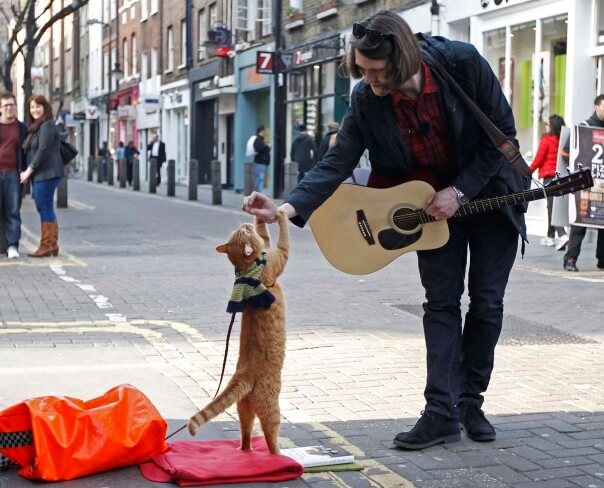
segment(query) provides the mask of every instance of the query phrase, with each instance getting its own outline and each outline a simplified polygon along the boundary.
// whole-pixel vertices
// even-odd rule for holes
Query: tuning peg
[[[561,172],[556,171],[555,174],[556,178],[559,178],[561,176],[560,173]]]
[[[570,168],[569,166],[565,166],[567,167],[565,168],[568,174],[569,174],[571,173]]]
[[[577,165],[576,165],[578,170],[582,170],[583,169],[583,165],[581,163],[577,163]]]

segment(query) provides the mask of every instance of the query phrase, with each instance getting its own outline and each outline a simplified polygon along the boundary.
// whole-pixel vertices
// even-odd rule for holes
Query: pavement
[[[314,473],[287,483],[241,484],[256,487],[300,487],[534,488],[604,488],[604,304],[604,272],[596,270],[594,237],[588,233],[578,265],[581,273],[562,271],[562,253],[537,245],[543,230],[544,205],[534,201],[527,216],[531,238],[523,258],[519,254],[508,288],[502,337],[496,351],[496,366],[483,408],[497,429],[497,441],[479,444],[463,436],[461,442],[415,452],[393,448],[393,435],[413,426],[424,405],[425,351],[421,319],[422,294],[413,253],[405,254],[383,270],[367,276],[349,276],[332,269],[320,253],[309,230],[291,227],[292,248],[287,268],[281,280],[288,302],[288,349],[283,373],[281,447],[326,444],[349,451],[363,467],[363,471]],[[156,195],[78,180],[69,180],[69,208],[59,210],[61,254],[56,258],[10,261],[0,256],[0,408],[41,395],[64,395],[84,399],[94,398],[117,384],[131,383],[143,391],[168,421],[171,433],[214,396],[220,375],[228,320],[225,310],[232,283],[232,266],[214,250],[238,224],[251,219],[240,211],[242,195],[223,190],[221,205],[212,205],[211,187],[199,186],[199,202],[186,201],[186,187],[177,187],[176,197],[167,197],[163,184]],[[145,480],[134,466],[53,485],[86,488],[161,486]],[[234,407],[200,429],[199,439],[238,438],[238,423]],[[22,254],[35,249],[39,220],[30,197],[24,200]],[[9,471],[0,474],[0,488],[18,488],[38,486]],[[238,350],[236,324],[231,341],[225,378],[233,371]],[[183,430],[174,439],[190,439]]]

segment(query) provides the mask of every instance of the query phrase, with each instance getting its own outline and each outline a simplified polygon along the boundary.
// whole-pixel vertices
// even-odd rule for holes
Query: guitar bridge
[[[363,210],[357,210],[357,224],[362,236],[366,240],[369,245],[375,245],[375,240],[373,234],[370,228],[364,212]]]

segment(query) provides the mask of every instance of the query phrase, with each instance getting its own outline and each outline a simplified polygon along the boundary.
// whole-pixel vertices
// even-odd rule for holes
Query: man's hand
[[[456,212],[459,207],[456,191],[451,187],[448,187],[436,193],[427,199],[425,209],[426,214],[433,216],[437,220],[444,220],[449,218]]]
[[[249,196],[243,198],[242,210],[252,215],[256,216],[260,223],[272,223],[277,220],[278,208],[276,204],[265,194],[253,191]]]

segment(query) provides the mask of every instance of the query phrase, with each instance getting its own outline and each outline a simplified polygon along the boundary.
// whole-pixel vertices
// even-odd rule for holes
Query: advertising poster
[[[590,189],[582,190],[574,194],[576,210],[576,225],[604,228],[604,128],[597,128],[585,126],[575,126],[576,143],[574,147],[575,153],[573,160],[573,166],[576,170],[580,165],[584,168],[590,168],[594,181],[594,186]]]

